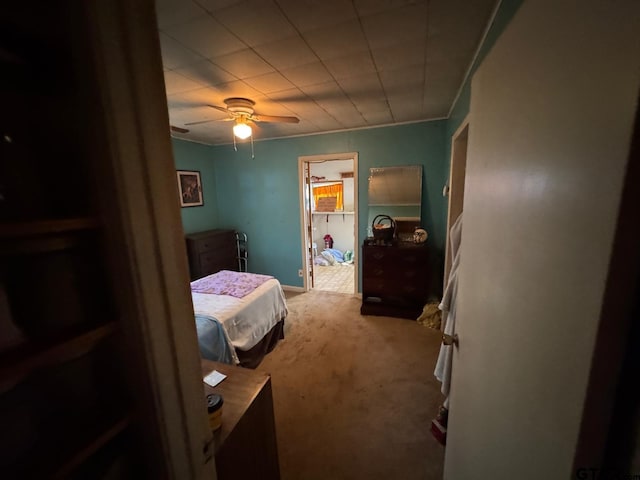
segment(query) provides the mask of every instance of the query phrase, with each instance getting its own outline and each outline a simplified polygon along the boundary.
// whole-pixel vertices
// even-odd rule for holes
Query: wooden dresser
[[[229,230],[218,229],[194,233],[186,235],[187,250],[189,259],[189,264],[191,279],[194,280],[217,272],[221,270],[238,270],[237,247],[235,231]]]
[[[204,383],[205,394],[216,393],[223,397],[222,416],[222,427],[214,432],[214,452],[218,480],[260,479],[267,480],[278,480],[280,475],[275,428],[271,380],[268,374],[252,370],[202,359],[201,363],[203,377],[215,369],[228,377],[214,388]]]
[[[379,315],[415,319],[420,315],[428,299],[429,287],[429,270],[428,266],[429,250],[425,245],[416,245],[412,243],[399,243],[392,246],[371,245],[364,243],[363,248],[363,281],[362,286],[363,300],[361,308],[361,315]]]

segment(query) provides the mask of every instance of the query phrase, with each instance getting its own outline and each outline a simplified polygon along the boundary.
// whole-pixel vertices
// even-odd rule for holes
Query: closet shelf
[[[82,425],[59,425],[58,428],[64,428],[64,437],[66,441],[56,443],[44,438],[34,445],[28,457],[20,459],[17,464],[8,466],[8,470],[10,478],[46,478],[59,479],[68,478],[75,470],[81,466],[92,456],[125,430],[131,423],[131,416],[127,413],[116,415],[107,415],[106,419],[96,415],[98,421],[86,422]]]
[[[97,229],[101,226],[97,217],[78,217],[75,218],[49,219],[45,220],[4,223],[0,224],[0,239],[17,239],[23,237],[27,237],[58,234],[77,231]]]
[[[16,255],[33,254],[58,251],[77,247],[84,238],[79,234],[99,228],[100,224],[96,218],[90,217],[81,217],[56,220],[48,220],[0,224],[0,255]]]
[[[114,333],[117,327],[114,321],[93,329],[80,333],[76,331],[63,334],[56,339],[52,338],[45,343],[27,342],[7,352],[0,353],[0,381],[5,380],[18,379],[41,367],[46,367],[64,362],[91,350],[98,342]]]
[[[66,478],[78,467],[94,454],[127,428],[130,424],[131,420],[129,415],[122,415],[122,416],[96,430],[93,436],[86,439],[84,443],[79,445],[69,454],[65,456],[63,463],[59,465],[52,478]]]
[[[347,211],[341,212],[343,211],[327,212],[323,212],[313,211],[312,214],[315,215],[352,215],[355,213],[352,211]]]

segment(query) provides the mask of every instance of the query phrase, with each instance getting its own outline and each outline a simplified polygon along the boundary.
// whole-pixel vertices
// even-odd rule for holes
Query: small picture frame
[[[200,171],[193,171],[177,170],[177,176],[180,199],[180,207],[186,207],[200,206],[204,205]]]

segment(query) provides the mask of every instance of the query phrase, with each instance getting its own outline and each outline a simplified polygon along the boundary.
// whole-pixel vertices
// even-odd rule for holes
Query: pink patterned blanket
[[[222,270],[219,272],[191,282],[191,292],[233,296],[238,298],[242,298],[273,277],[268,275],[263,275],[250,273]]]

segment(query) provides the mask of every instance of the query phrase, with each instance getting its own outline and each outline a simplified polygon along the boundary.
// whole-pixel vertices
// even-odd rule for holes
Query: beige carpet
[[[360,301],[357,296],[313,291],[305,294],[287,294],[289,313],[286,324],[285,338],[257,369],[272,374],[275,415],[282,480],[346,480],[441,479],[444,449],[430,434],[430,423],[442,401],[438,382],[432,377],[440,339],[439,333],[409,320],[359,315]]]

